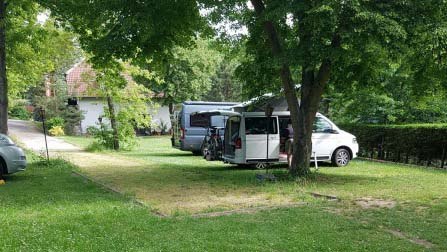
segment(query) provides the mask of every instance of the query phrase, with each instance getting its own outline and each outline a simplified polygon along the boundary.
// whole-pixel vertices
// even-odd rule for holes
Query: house
[[[83,112],[84,118],[81,122],[80,128],[82,133],[85,134],[88,127],[93,126],[98,127],[98,119],[104,115],[104,108],[106,104],[105,98],[100,96],[95,90],[97,90],[97,85],[95,76],[95,72],[91,65],[84,61],[81,61],[66,72],[65,77],[69,96],[73,97],[72,101],[77,102],[79,110]],[[151,99],[156,106],[148,106],[148,114],[151,114],[153,127],[151,129],[159,132],[161,131],[160,126],[162,123],[166,125],[168,132],[171,128],[170,116],[168,107],[163,105],[163,94],[152,95]],[[129,75],[124,77],[129,81],[133,81]]]

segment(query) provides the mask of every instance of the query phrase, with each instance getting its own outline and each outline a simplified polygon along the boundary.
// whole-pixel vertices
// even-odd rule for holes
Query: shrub
[[[27,111],[25,107],[23,106],[15,106],[10,109],[9,115],[11,118],[23,120],[29,120],[31,117],[31,113]]]
[[[99,152],[105,150],[105,147],[96,141],[95,141],[89,145],[86,149],[88,152]]]
[[[347,124],[340,127],[357,136],[360,148],[360,156],[390,160],[399,162],[422,164],[424,160],[427,165],[435,165],[443,167],[446,158],[447,150],[447,124],[421,124],[399,125],[373,125]]]
[[[52,127],[49,131],[49,134],[53,136],[64,136],[65,134],[63,128],[60,126],[56,126]]]
[[[60,126],[62,128],[64,127],[65,121],[63,118],[59,117],[54,117],[49,119],[48,119],[46,123],[46,125],[47,129],[51,129],[57,126]]]

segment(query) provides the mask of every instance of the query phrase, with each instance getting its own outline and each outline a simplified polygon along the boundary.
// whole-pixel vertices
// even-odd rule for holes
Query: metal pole
[[[267,149],[266,147],[267,151],[267,163],[269,159],[269,138],[270,122],[270,117],[267,117],[267,122],[268,120],[267,125]]]
[[[45,124],[45,110],[41,108],[41,114],[43,127],[45,142],[46,150],[47,160],[47,164],[49,161],[49,153],[47,141],[47,136]]]

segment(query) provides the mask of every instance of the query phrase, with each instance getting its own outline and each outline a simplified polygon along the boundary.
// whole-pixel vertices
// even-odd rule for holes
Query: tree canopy
[[[294,156],[291,169],[292,173],[303,175],[309,173],[309,163],[311,152],[311,144],[312,124],[323,94],[332,86],[340,90],[344,90],[353,86],[360,87],[375,87],[383,84],[383,77],[403,62],[407,62],[411,70],[413,62],[425,65],[413,67],[416,71],[411,73],[414,78],[418,76],[417,72],[423,71],[440,70],[433,62],[434,56],[430,50],[425,50],[426,61],[421,60],[411,61],[411,48],[420,47],[430,49],[443,47],[433,42],[440,41],[433,38],[432,33],[437,30],[435,38],[442,35],[446,4],[438,1],[363,1],[359,0],[339,1],[301,1],[251,0],[249,4],[244,1],[222,1],[204,0],[205,5],[213,12],[209,15],[217,20],[233,19],[248,27],[247,58],[241,68],[247,77],[248,88],[255,91],[279,87],[281,83],[291,111],[294,134]],[[294,88],[297,83],[301,84],[299,104]]]
[[[84,50],[93,55],[92,61],[97,64],[106,62],[114,58],[123,60],[134,59],[145,61],[149,58],[159,59],[170,54],[171,49],[175,46],[185,46],[189,45],[196,32],[204,29],[205,24],[199,12],[199,7],[194,0],[174,1],[159,1],[155,0],[143,1],[133,1],[113,0],[109,1],[87,0],[74,1],[68,0],[37,0],[41,5],[48,9],[63,23],[79,35],[80,42]]]

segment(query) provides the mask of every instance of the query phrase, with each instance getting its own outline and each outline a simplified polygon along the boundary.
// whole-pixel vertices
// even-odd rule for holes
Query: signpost
[[[45,109],[41,108],[40,109],[40,115],[42,120],[44,136],[45,138],[46,154],[47,159],[47,163],[49,163],[49,153],[47,141],[47,136],[45,122]]]

